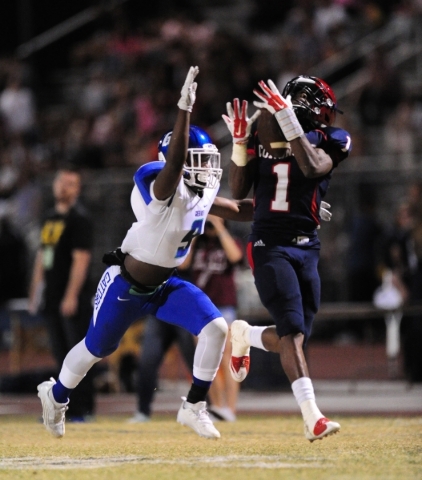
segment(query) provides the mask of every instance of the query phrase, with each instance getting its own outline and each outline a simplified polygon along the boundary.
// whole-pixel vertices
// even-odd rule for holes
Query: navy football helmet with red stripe
[[[342,113],[338,110],[336,97],[331,87],[324,81],[316,77],[304,75],[300,75],[288,82],[284,88],[282,94],[285,99],[290,94],[296,116],[305,132],[318,128],[326,126],[331,126],[334,124],[337,112]]]

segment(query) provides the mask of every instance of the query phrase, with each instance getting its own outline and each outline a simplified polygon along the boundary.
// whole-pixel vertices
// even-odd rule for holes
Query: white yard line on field
[[[229,456],[203,457],[195,457],[188,459],[177,459],[171,460],[159,458],[153,458],[134,456],[98,457],[81,458],[61,457],[22,457],[0,458],[0,470],[5,470],[9,469],[16,470],[53,469],[66,469],[83,468],[90,469],[117,466],[125,464],[157,464],[197,466],[202,463],[211,466],[222,468],[243,468],[247,469],[252,468],[277,469],[292,468],[316,468],[321,467],[315,461],[304,463],[284,462],[282,456],[240,456],[233,455]]]

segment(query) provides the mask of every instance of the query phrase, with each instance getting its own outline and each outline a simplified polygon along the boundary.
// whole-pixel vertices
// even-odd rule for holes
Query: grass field
[[[158,415],[148,424],[132,425],[125,423],[126,417],[117,416],[99,417],[96,422],[89,424],[68,424],[65,437],[58,440],[50,436],[34,416],[10,416],[0,418],[0,479],[35,479],[39,480],[62,479],[93,480],[124,479],[208,479],[252,480],[297,479],[309,480],[330,479],[422,479],[422,417],[350,417],[336,418],[342,425],[341,433],[311,444],[303,436],[301,418],[294,416],[241,416],[236,423],[216,423],[222,435],[220,440],[208,440],[198,437],[193,431],[176,423],[174,417]]]

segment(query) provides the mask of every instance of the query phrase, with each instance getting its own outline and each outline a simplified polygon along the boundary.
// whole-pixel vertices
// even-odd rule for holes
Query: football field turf
[[[86,424],[67,424],[64,438],[56,439],[48,434],[35,416],[11,416],[0,417],[0,479],[30,479],[44,480],[75,479],[79,480],[136,479],[198,479],[263,480],[280,478],[312,480],[325,479],[422,479],[422,416],[384,417],[363,417],[353,416],[335,417],[343,425],[339,434],[311,443],[304,438],[301,418],[297,416],[268,415],[264,416],[242,416],[234,423],[219,422],[215,424],[223,436],[218,440],[209,440],[198,437],[193,431],[176,423],[174,416],[158,415],[149,423],[134,425],[126,423],[127,418],[119,415],[98,417],[95,422]]]

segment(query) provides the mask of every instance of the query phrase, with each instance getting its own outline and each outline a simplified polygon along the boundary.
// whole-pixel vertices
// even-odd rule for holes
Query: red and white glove
[[[188,73],[184,84],[181,91],[181,97],[177,104],[180,109],[185,111],[192,112],[192,109],[195,102],[196,96],[197,83],[193,81],[199,72],[199,68],[196,66],[190,68]]]
[[[240,103],[238,98],[233,100],[234,109],[229,101],[226,105],[228,115],[221,115],[226,124],[233,138],[233,144],[247,144],[252,125],[261,113],[258,109],[250,119],[247,115],[248,103],[245,99],[242,102],[242,107],[240,111]]]
[[[250,119],[247,115],[248,103],[245,99],[242,102],[242,107],[240,110],[240,103],[238,98],[233,100],[234,108],[229,101],[226,105],[227,109],[227,115],[221,115],[228,128],[232,136],[233,142],[233,150],[231,160],[238,166],[245,166],[247,163],[247,144],[253,123],[257,119],[261,112],[260,109],[256,111]]]
[[[263,92],[254,89],[254,93],[262,102],[254,101],[254,105],[259,108],[264,108],[274,115],[287,141],[291,141],[300,136],[304,133],[293,109],[290,95],[285,98],[281,95],[276,86],[272,80],[268,80],[269,88],[264,81],[260,81],[259,84]]]

